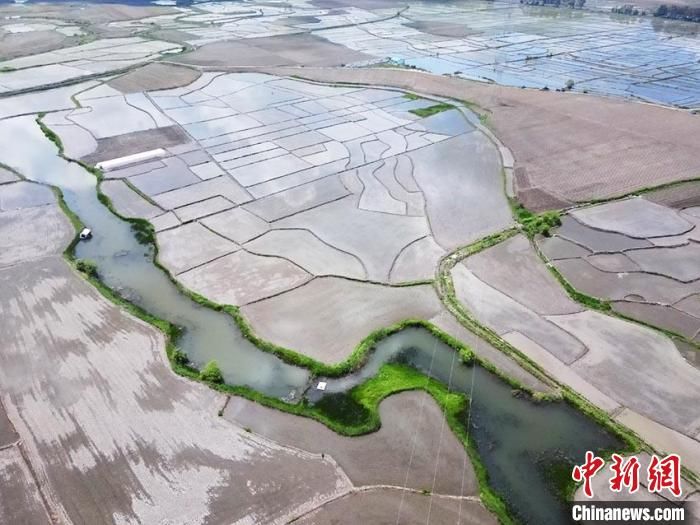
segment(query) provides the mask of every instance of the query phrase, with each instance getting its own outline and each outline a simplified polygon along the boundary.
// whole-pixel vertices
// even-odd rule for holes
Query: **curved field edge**
[[[553,264],[548,259],[544,254],[536,241],[538,236],[550,237],[552,229],[561,225],[561,216],[575,210],[617,201],[691,183],[700,183],[700,177],[696,177],[653,186],[645,187],[635,191],[603,199],[583,201],[579,202],[565,210],[556,210],[535,214],[526,209],[513,198],[509,198],[513,216],[518,222],[518,227],[528,238],[535,252],[565,290],[571,299],[589,309],[593,310],[647,327],[665,335],[673,340],[679,340],[685,343],[695,350],[700,352],[700,342],[695,341],[680,333],[621,313],[613,309],[610,301],[606,299],[589,295],[575,288]]]
[[[165,273],[181,293],[203,306],[230,314],[243,335],[260,349],[275,354],[286,362],[308,369],[312,375],[341,376],[360,368],[379,341],[407,327],[423,327],[458,352],[461,360],[467,364],[478,363],[516,389],[527,393],[534,402],[564,400],[622,440],[626,453],[652,449],[635,434],[569,388],[556,382],[535,363],[474,319],[465,320],[464,316],[455,314],[448,297],[441,293],[445,276],[443,261],[453,261],[452,266],[465,257],[499,243],[516,234],[519,229],[513,228],[484,238],[449,254],[441,260],[435,285],[441,299],[462,325],[514,359],[524,368],[546,383],[559,386],[560,394],[545,394],[533,391],[488,361],[476,356],[469,347],[425,320],[409,319],[374,331],[361,341],[346,360],[335,364],[326,364],[295,351],[281,347],[256,335],[236,306],[218,304],[186,288],[157,260],[158,246],[153,228],[148,220],[121,216],[100,188],[103,177],[101,170],[65,156],[60,138],[43,123],[41,113],[36,121],[47,138],[53,142],[64,160],[77,163],[97,178],[97,197],[114,215],[131,224],[138,241],[154,246],[152,262]],[[353,398],[368,410],[368,418],[362,425],[350,425],[337,421],[320,410],[305,403],[291,404],[260,393],[248,387],[222,384],[202,379],[198,369],[190,365],[176,345],[181,329],[167,320],[158,318],[122,297],[102,282],[95,273],[80,271],[74,251],[79,239],[77,233],[83,226],[79,217],[68,208],[59,189],[55,188],[61,208],[67,214],[76,230],[76,236],[63,253],[66,260],[108,299],[138,318],[160,329],[166,335],[166,352],[173,371],[179,375],[203,383],[223,393],[244,397],[268,407],[319,421],[341,435],[354,436],[374,432],[381,426],[377,407],[387,396],[403,391],[420,389],[431,395],[441,407],[451,429],[463,443],[476,472],[482,502],[504,524],[517,523],[504,501],[489,485],[488,474],[472,439],[459,424],[458,415],[464,413],[464,405],[458,411],[453,396],[458,396],[465,404],[466,396],[448,392],[442,384],[413,369],[400,365],[384,365],[376,375],[350,391]]]
[[[538,364],[512,345],[500,337],[497,333],[480,323],[457,299],[450,270],[459,262],[486,249],[495,246],[521,232],[528,234],[527,230],[519,226],[486,237],[447,255],[440,261],[436,283],[439,295],[443,303],[463,326],[515,360],[523,368],[537,376],[545,377],[551,382],[559,386],[562,399],[622,439],[629,452],[658,452],[635,432],[611,418],[609,414],[591,403],[584,397],[568,386],[553,379]],[[587,308],[653,329],[673,339],[675,337],[686,340],[683,336],[674,333],[615,312],[606,301],[585,294],[574,287],[551,265],[547,261],[545,257],[538,249],[532,237],[527,235],[536,252],[572,299]],[[683,476],[694,485],[700,484],[700,475],[682,465]],[[533,399],[548,399],[552,397],[535,393]]]
[[[604,314],[638,324],[658,332],[666,336],[672,340],[678,340],[682,341],[697,351],[700,351],[700,343],[672,330],[655,325],[618,312],[612,308],[609,300],[589,295],[575,288],[557,268],[549,262],[547,258],[542,252],[538,244],[531,240],[531,244],[535,252],[547,267],[572,300],[591,310],[594,310]]]
[[[261,393],[247,386],[223,384],[203,379],[199,370],[181,359],[176,343],[181,331],[175,324],[153,315],[117,294],[95,275],[78,270],[79,261],[73,253],[79,239],[77,235],[64,252],[65,260],[107,299],[136,317],[159,329],[165,335],[166,353],[172,370],[180,376],[202,383],[224,394],[242,397],[267,407],[320,422],[338,434],[350,437],[372,433],[380,428],[379,404],[391,395],[410,390],[421,390],[429,394],[440,407],[452,431],[462,443],[472,463],[479,487],[480,498],[485,507],[495,515],[502,525],[517,524],[502,497],[491,488],[486,468],[477,451],[475,443],[459,422],[459,418],[468,408],[468,400],[465,395],[449,392],[444,384],[404,365],[385,363],[374,376],[347,392],[352,399],[366,410],[365,420],[358,424],[341,423],[323,410],[304,402],[292,404]],[[360,367],[379,341],[405,328],[419,326],[427,329],[434,335],[457,351],[462,362],[474,365],[474,354],[469,348],[428,322],[421,320],[406,320],[373,332],[357,346],[350,358],[337,365],[326,365],[296,352],[281,348],[256,336],[236,307],[218,305],[178,285],[181,292],[204,306],[229,313],[244,335],[263,351],[273,352],[288,362],[307,368],[315,375],[326,372],[342,375]],[[62,210],[68,215],[77,232],[83,227],[82,221],[66,206],[59,188],[54,188]],[[494,366],[485,366],[494,371]],[[171,273],[165,272],[172,279]]]
[[[367,418],[360,424],[344,424],[329,416],[321,410],[306,403],[291,404],[259,392],[247,386],[223,384],[203,379],[198,369],[190,365],[175,344],[182,330],[171,322],[157,317],[119,295],[99,279],[98,272],[81,270],[81,260],[75,257],[75,248],[80,240],[78,233],[85,225],[78,216],[67,206],[60,188],[52,186],[60,207],[69,219],[75,230],[75,236],[63,252],[66,261],[107,299],[136,317],[160,330],[165,335],[165,350],[172,370],[178,375],[207,385],[213,389],[226,394],[239,396],[278,410],[318,421],[340,435],[355,436],[372,433],[381,427],[378,405],[388,396],[410,390],[422,390],[432,396],[441,408],[452,431],[462,443],[470,459],[476,475],[482,503],[504,525],[517,524],[502,497],[491,488],[486,468],[477,451],[474,441],[459,423],[459,418],[468,408],[467,396],[449,392],[443,384],[407,366],[384,364],[375,376],[350,390],[349,395],[367,411]],[[147,220],[122,217],[116,210],[109,199],[100,189],[102,174],[100,170],[64,156],[61,140],[38,117],[37,122],[48,139],[56,144],[60,156],[70,162],[76,162],[97,177],[98,200],[120,219],[131,223],[136,235],[142,234],[140,241],[154,246],[152,262],[161,269],[185,296],[208,308],[228,313],[246,338],[262,350],[273,353],[289,363],[307,368],[315,375],[344,375],[362,366],[370,353],[379,341],[408,327],[423,327],[458,352],[461,362],[474,365],[475,355],[466,345],[424,320],[409,319],[375,331],[362,340],[347,360],[334,365],[327,365],[302,354],[278,346],[257,336],[235,306],[217,304],[185,288],[157,260],[158,247],[152,226]],[[512,379],[509,384],[523,390],[527,390]],[[483,363],[490,370],[496,370],[491,364]]]

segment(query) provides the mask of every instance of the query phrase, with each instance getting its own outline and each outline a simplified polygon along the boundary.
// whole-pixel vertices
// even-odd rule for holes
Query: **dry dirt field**
[[[205,45],[176,59],[179,63],[201,66],[217,67],[226,66],[276,66],[280,65],[329,66],[338,66],[346,63],[366,60],[372,57],[308,34],[294,34],[234,41],[219,42]]]
[[[125,94],[146,91],[162,89],[169,89],[184,86],[190,84],[199,78],[201,73],[193,69],[185,67],[179,67],[174,65],[155,63],[151,63],[110,80],[107,85]]]
[[[643,188],[700,176],[700,159],[697,155],[697,137],[700,132],[700,118],[687,112],[651,105],[582,94],[547,92],[492,85],[398,69],[317,69],[275,68],[277,74],[292,74],[319,81],[386,85],[473,102],[488,114],[488,124],[515,156],[515,186],[519,200],[527,207],[536,211],[565,207],[573,203],[622,195]]]
[[[377,488],[365,491],[357,492],[334,501],[320,509],[306,515],[295,523],[306,525],[345,524],[349,525],[357,523],[391,524],[396,522],[397,508],[401,508],[400,523],[408,525],[416,525],[428,522],[439,523],[449,523],[486,524],[495,523],[494,519],[480,506],[471,501],[459,500],[434,496],[426,503],[428,496],[418,493],[403,494],[399,491],[388,488]]]
[[[267,438],[318,454],[323,453],[331,455],[356,486],[389,485],[399,487],[404,486],[417,491],[425,489],[444,495],[478,497],[479,488],[472,468],[468,461],[465,468],[465,450],[452,432],[436,432],[443,424],[443,416],[439,407],[427,393],[416,391],[397,394],[386,399],[380,406],[381,429],[369,435],[349,438],[338,435],[321,424],[277,411],[243,399],[234,398],[228,403],[224,416],[235,423]]]

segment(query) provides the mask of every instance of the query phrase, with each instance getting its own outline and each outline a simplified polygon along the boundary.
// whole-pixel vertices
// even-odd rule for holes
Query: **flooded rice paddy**
[[[178,344],[198,367],[210,359],[217,359],[228,384],[245,385],[270,396],[297,398],[306,394],[312,403],[319,400],[319,392],[308,388],[310,377],[308,371],[285,363],[273,355],[260,350],[244,338],[229,316],[200,306],[181,293],[166,274],[153,263],[153,248],[138,244],[129,224],[111,213],[97,198],[96,178],[77,164],[68,162],[56,155],[56,149],[43,135],[33,116],[5,120],[0,128],[0,140],[11,140],[18,146],[6,155],[4,161],[21,171],[28,179],[56,186],[62,190],[66,204],[95,232],[92,240],[77,244],[76,257],[96,261],[100,277],[107,285],[150,313],[182,326],[185,330]],[[514,394],[506,383],[478,366],[468,367],[460,362],[455,351],[422,329],[407,329],[381,341],[362,368],[347,376],[328,380],[326,395],[342,396],[353,387],[371,377],[387,362],[405,363],[446,384],[452,391],[472,394],[471,415],[464,413],[460,419],[474,439],[478,451],[488,471],[491,484],[507,501],[513,513],[526,523],[561,523],[567,520],[566,507],[546,472],[550,466],[578,461],[586,451],[620,447],[618,440],[565,403],[536,403]]]
[[[313,65],[322,47],[313,47],[325,40],[323,49],[334,49],[327,58],[329,64],[359,67],[392,61],[399,65],[423,69],[430,72],[518,87],[560,89],[570,84],[574,91],[616,96],[687,108],[700,107],[699,24],[648,16],[630,16],[611,13],[612,0],[588,0],[585,10],[521,5],[516,2],[476,0],[419,1],[401,3],[340,1],[332,3],[345,9],[335,9],[316,3],[289,2],[277,5],[266,2],[200,2],[188,0],[121,0],[121,4],[179,6],[179,14],[140,21],[115,21],[108,25],[115,30],[137,27],[150,30],[153,26],[182,34],[182,42],[207,55],[206,45],[248,40],[274,53],[281,47],[296,45],[290,37],[309,36],[310,50],[300,49],[295,51],[301,65]],[[15,71],[4,76],[3,85],[16,89],[44,82],[35,71]],[[222,51],[214,51],[207,61],[213,64],[235,65],[236,57],[221,57]],[[19,69],[26,66],[25,62],[8,61],[3,66]],[[159,52],[170,53],[180,50],[161,42]],[[292,64],[288,58],[274,58],[274,64]],[[158,41],[136,43],[141,48],[158,45]],[[47,80],[54,82],[56,73],[51,70]],[[241,16],[256,11],[255,17]],[[62,55],[55,59],[63,62],[67,58]],[[397,14],[397,6],[407,7]],[[13,31],[26,30],[21,25]]]

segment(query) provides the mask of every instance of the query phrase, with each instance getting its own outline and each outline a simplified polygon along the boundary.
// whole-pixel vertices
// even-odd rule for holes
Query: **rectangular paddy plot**
[[[437,113],[421,116],[408,110],[436,105],[437,101],[411,98],[396,90],[329,86],[256,73],[231,74],[207,72],[189,86],[148,93],[148,99],[190,136],[180,144],[167,146],[161,153],[106,170],[106,191],[112,195],[118,209],[138,211],[152,222],[158,235],[160,261],[195,291],[213,299],[240,306],[289,291],[319,276],[333,276],[388,283],[433,279],[436,263],[446,251],[509,225],[512,220],[501,186],[499,153],[484,135],[478,132],[460,110],[444,104]],[[253,293],[248,287],[233,285],[232,276],[248,276],[250,282],[277,283],[264,293]]]
[[[343,10],[314,3],[289,2],[285,6],[253,1],[243,6],[225,6],[209,2],[192,9],[178,6],[179,15],[113,22],[106,26],[117,33],[145,30],[178,36],[174,39],[193,46],[194,51],[173,58],[183,63],[209,67],[339,66],[375,64],[389,60],[438,74],[490,81],[510,86],[561,89],[571,80],[575,90],[653,101],[661,104],[692,108],[700,106],[700,65],[697,61],[700,41],[692,23],[648,17],[632,17],[588,10],[550,10],[510,3],[481,0],[433,4],[413,2],[397,17],[395,6],[373,4],[355,7],[344,1]],[[2,62],[0,66],[14,69],[0,76],[0,91],[9,91],[132,66],[182,49],[178,44],[134,37],[95,40],[87,44]],[[220,131],[247,125],[225,108],[182,108],[172,101],[163,101],[172,114],[192,120],[205,113],[227,119],[218,122]],[[258,117],[267,124],[287,118],[286,112],[259,107],[266,112]],[[194,121],[188,123],[193,134],[202,138],[213,130]],[[126,92],[134,92],[134,86],[117,83],[113,84]],[[237,112],[253,111],[251,105],[232,106]],[[262,16],[251,17],[252,10],[259,10]],[[198,93],[187,102],[201,99]]]
[[[101,39],[71,48],[57,50],[25,57],[0,62],[0,69],[7,68],[0,79],[0,92],[11,92],[48,84],[64,82],[112,70],[118,70],[152,60],[164,54],[180,50],[181,46],[172,43],[135,37],[123,38]]]
[[[690,107],[700,106],[700,67],[696,59],[700,43],[689,24],[657,24],[649,18],[616,17],[589,11],[559,12],[554,20],[543,18],[538,8],[489,2],[459,3],[451,4],[413,4],[401,17],[373,22],[362,27],[352,26],[317,30],[316,35],[355,51],[375,57],[375,61],[390,59],[438,74],[446,74],[516,86],[563,88],[569,79],[574,82],[574,89],[648,100],[663,104]]]

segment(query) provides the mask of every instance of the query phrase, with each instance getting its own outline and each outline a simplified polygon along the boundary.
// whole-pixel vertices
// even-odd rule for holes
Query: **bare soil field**
[[[645,194],[644,198],[653,202],[672,208],[679,209],[700,206],[700,182],[689,182],[661,189]]]
[[[73,233],[70,222],[56,203],[54,195],[47,187],[23,181],[0,185],[0,268],[51,255],[59,254],[71,240]],[[0,436],[2,433],[2,423],[0,423]],[[53,235],[46,235],[46,232],[53,232]]]
[[[349,525],[357,523],[392,524],[399,520],[401,524],[412,525],[424,524],[428,522],[439,523],[460,523],[472,525],[494,524],[498,521],[485,510],[479,502],[470,500],[446,498],[415,493],[406,493],[388,488],[379,488],[370,490],[357,492],[333,501],[301,518],[297,523],[305,525],[319,525],[326,524]]]
[[[125,94],[146,91],[177,88],[190,84],[199,78],[201,73],[190,68],[167,64],[155,63],[151,63],[108,81],[107,85]]]
[[[178,145],[188,142],[188,138],[179,127],[173,126],[135,132],[96,140],[98,149],[80,159],[89,164],[96,164],[101,161],[124,156],[153,149]]]
[[[3,448],[16,442],[18,438],[18,436],[13,427],[7,416],[4,406],[0,402],[0,448]]]
[[[700,132],[700,119],[690,113],[651,105],[582,94],[545,92],[493,85],[399,69],[317,69],[276,68],[270,71],[279,74],[292,74],[319,81],[385,85],[472,102],[478,105],[488,116],[489,125],[516,157],[516,189],[519,200],[527,207],[536,211],[563,207],[574,202],[613,197],[643,188],[700,176],[700,160],[696,154],[695,138]]]
[[[42,501],[40,493],[29,469],[17,446],[6,448],[0,448],[0,522],[8,524],[37,525],[49,525],[51,521]]]
[[[210,67],[231,66],[279,66],[294,65],[317,66],[338,66],[347,63],[370,59],[371,57],[309,34],[293,34],[234,41],[219,42],[205,45],[191,52],[176,58],[175,61],[185,64]]]
[[[319,277],[300,287],[280,295],[242,307],[242,312],[260,336],[284,347],[291,348],[323,362],[334,363],[344,360],[367,335],[376,329],[388,326],[405,319],[414,318],[430,319],[441,311],[441,305],[431,285],[403,287],[390,287],[332,277]],[[299,330],[300,325],[306,329]]]
[[[224,417],[267,438],[319,454],[331,455],[356,486],[389,485],[418,490],[426,489],[439,494],[462,496],[477,496],[479,491],[477,481],[470,462],[463,447],[446,424],[441,409],[427,393],[416,391],[393,395],[382,402],[379,409],[382,426],[376,433],[351,438],[338,435],[320,423],[274,410],[243,399],[232,398],[227,406]]]
[[[8,418],[22,442],[26,462],[15,445],[0,450],[0,502],[13,501],[11,508],[0,503],[0,521],[11,523],[45,523],[43,507],[32,475],[37,478],[51,515],[66,522],[91,525],[118,521],[152,523],[163,521],[225,523],[241,519],[270,523],[285,519],[290,513],[303,512],[351,488],[346,476],[328,459],[296,449],[291,449],[250,434],[215,415],[225,398],[203,386],[173,375],[166,360],[162,333],[124,313],[73,272],[59,254],[0,268],[0,335],[4,342],[0,356],[0,433],[3,446],[16,440]],[[30,245],[44,237],[65,238],[73,229],[66,219],[55,223],[37,222],[31,231],[14,229],[5,234],[16,244],[20,239]],[[28,189],[35,184],[17,183]]]
[[[347,480],[328,459],[286,448],[247,433],[216,416],[216,410],[223,405],[223,397],[205,387],[174,376],[165,360],[162,335],[123,313],[72,272],[61,258],[50,258],[0,271],[0,311],[5,319],[0,332],[6,342],[0,357],[2,399],[26,446],[31,463],[46,486],[52,511],[74,523],[111,523],[115,515],[139,522],[206,520],[210,523],[226,523],[245,518],[271,523],[305,507],[312,506],[348,488]],[[21,304],[19,313],[10,305]]]
[[[0,56],[7,59],[10,59],[48,51],[77,44],[77,38],[66,36],[51,30],[43,31],[35,31],[23,33],[8,33],[2,32],[2,26],[0,26]]]
[[[130,20],[153,16],[176,13],[174,8],[162,6],[137,6],[114,3],[94,4],[67,3],[53,4],[37,4],[19,5],[7,4],[0,6],[0,15],[14,15],[52,18],[64,20],[80,21],[93,24],[98,24],[122,20]]]

